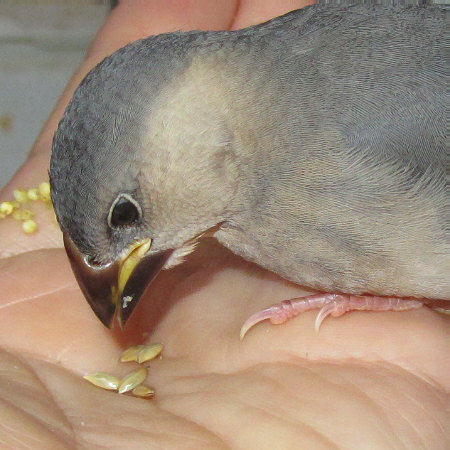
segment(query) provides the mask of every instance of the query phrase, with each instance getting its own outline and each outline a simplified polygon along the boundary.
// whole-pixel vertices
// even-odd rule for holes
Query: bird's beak
[[[172,251],[170,250],[155,254],[150,254],[151,238],[133,244],[122,256],[119,260],[106,265],[100,265],[90,264],[86,256],[79,251],[69,237],[64,234],[64,243],[73,271],[82,291],[91,307],[104,326],[111,327],[116,312],[119,325],[124,326],[147,287],[163,267]]]

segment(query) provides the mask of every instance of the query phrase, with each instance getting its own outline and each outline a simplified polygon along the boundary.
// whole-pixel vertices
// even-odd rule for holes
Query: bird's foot
[[[240,337],[242,340],[251,327],[260,322],[268,319],[274,324],[280,324],[304,312],[321,308],[315,320],[315,329],[318,333],[321,324],[327,316],[337,317],[354,310],[377,311],[402,311],[419,308],[424,305],[421,301],[412,299],[404,299],[396,297],[385,297],[364,295],[360,296],[341,294],[319,294],[309,296],[285,300],[278,304],[269,307],[254,314],[247,319],[241,328]]]

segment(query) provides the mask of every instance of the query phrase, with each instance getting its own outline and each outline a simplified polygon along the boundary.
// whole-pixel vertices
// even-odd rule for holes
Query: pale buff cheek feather
[[[196,241],[189,242],[181,247],[176,249],[169,258],[163,268],[166,270],[174,267],[184,262],[186,256],[187,256],[195,250],[198,244],[198,240],[194,240]]]
[[[157,157],[144,161],[141,172],[142,186],[149,186],[148,205],[143,206],[158,212],[152,214],[152,228],[158,231],[155,246],[159,243],[176,249],[166,267],[172,267],[182,261],[182,258],[194,250],[195,244],[191,238],[193,234],[197,235],[214,225],[220,220],[220,216],[230,203],[233,190],[225,187],[235,184],[238,176],[229,147],[232,139],[227,130],[227,125],[224,121],[226,116],[226,86],[222,83],[216,62],[197,57],[192,63],[188,70],[162,90],[154,102],[154,106],[147,120],[143,120],[144,125],[141,138]],[[183,227],[175,226],[183,223]],[[217,182],[218,177],[224,178]]]
[[[230,143],[230,137],[226,132],[224,121],[226,114],[227,96],[226,87],[223,83],[219,73],[220,69],[215,62],[196,57],[186,72],[169,83],[158,95],[154,102],[155,107],[148,119],[148,128],[143,133],[152,147],[159,150],[161,158],[157,161],[151,161],[162,169],[170,166],[173,180],[185,179],[187,164],[185,160],[188,156],[191,168],[193,163],[200,171],[203,167],[205,162],[216,149],[222,148]]]

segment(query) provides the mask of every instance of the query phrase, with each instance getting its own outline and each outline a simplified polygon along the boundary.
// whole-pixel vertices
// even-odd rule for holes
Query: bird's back
[[[294,281],[322,289],[358,293],[365,292],[435,298],[450,298],[450,273],[448,186],[448,163],[446,127],[448,56],[445,50],[447,11],[435,8],[388,8],[362,5],[348,8],[320,6],[308,8],[260,26],[257,34],[241,34],[242,46],[249,43],[248,65],[238,64],[233,68],[234,78],[241,89],[233,94],[235,141],[246,181],[241,185],[245,200],[234,220],[233,229],[220,235],[220,239],[234,251]]]

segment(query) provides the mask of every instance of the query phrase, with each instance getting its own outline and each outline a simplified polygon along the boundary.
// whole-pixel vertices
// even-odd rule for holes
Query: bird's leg
[[[337,317],[354,310],[377,311],[402,311],[419,308],[424,305],[422,301],[411,299],[404,299],[396,297],[387,297],[364,295],[358,296],[343,294],[319,294],[309,296],[285,300],[278,304],[269,307],[254,314],[246,320],[241,329],[240,336],[242,340],[248,330],[258,323],[267,319],[274,324],[280,324],[304,312],[321,308],[315,320],[315,329],[318,331],[323,320],[330,315]]]

